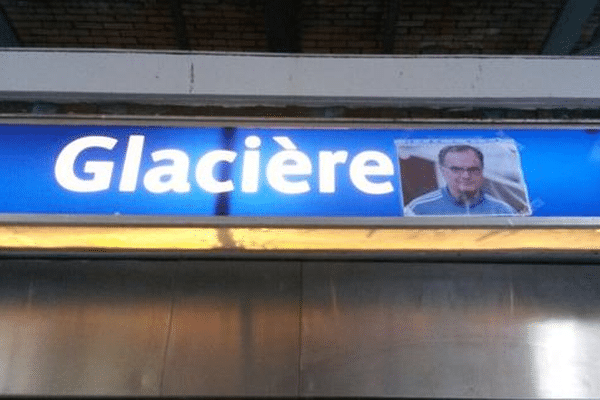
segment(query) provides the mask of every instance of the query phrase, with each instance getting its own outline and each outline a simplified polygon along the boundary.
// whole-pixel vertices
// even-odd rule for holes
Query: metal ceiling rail
[[[498,107],[527,109],[546,108],[597,108],[600,104],[600,57],[584,57],[513,56],[507,57],[483,56],[389,56],[289,55],[273,54],[68,50],[3,49],[0,54],[0,101],[99,102],[131,102],[151,104],[218,105],[228,106],[253,105],[357,106],[430,107]]]

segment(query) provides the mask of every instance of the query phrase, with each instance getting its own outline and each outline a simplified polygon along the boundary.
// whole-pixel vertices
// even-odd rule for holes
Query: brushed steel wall
[[[337,263],[308,263],[304,266],[303,341],[303,369],[301,393],[311,395],[337,395],[504,398],[535,397],[600,397],[600,280],[595,266],[527,265],[456,265]]]
[[[0,389],[2,394],[65,395],[239,395],[261,394],[294,395],[298,390],[300,263],[277,264],[249,262],[107,261],[5,261],[0,266],[3,278],[0,284]]]
[[[600,397],[600,284],[596,265],[438,264],[419,263],[216,260],[130,260],[6,259],[0,261],[0,393],[4,394],[63,395],[349,396],[386,396],[504,398]]]

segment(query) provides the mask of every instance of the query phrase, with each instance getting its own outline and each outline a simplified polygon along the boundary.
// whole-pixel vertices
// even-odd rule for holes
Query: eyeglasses
[[[466,172],[470,175],[480,175],[482,172],[482,168],[478,167],[471,167],[467,168],[454,166],[449,166],[451,167],[443,166],[446,168],[450,169],[453,173],[457,174],[461,174],[465,172]]]

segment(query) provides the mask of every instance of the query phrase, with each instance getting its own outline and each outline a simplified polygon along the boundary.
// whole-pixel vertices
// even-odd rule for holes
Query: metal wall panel
[[[228,395],[297,395],[298,386],[300,263],[225,261],[209,262],[101,260],[5,260],[0,262],[0,393],[27,395]]]
[[[162,395],[268,395],[291,396],[298,394],[298,375],[300,299],[300,262],[215,261],[211,262],[192,262],[179,264],[179,268],[189,267],[189,273],[176,280],[175,299],[170,341],[166,361]]]
[[[378,396],[504,398],[600,397],[600,282],[595,266],[526,264],[357,262],[226,260],[4,260],[0,261],[0,393],[5,394],[41,395],[260,396]]]
[[[597,356],[600,346],[600,281],[595,267],[550,265],[479,265],[371,263],[324,263],[306,263],[303,276],[302,347],[302,394],[313,396],[385,396],[507,398],[538,397],[600,397],[600,362]]]
[[[170,307],[170,283],[150,274],[132,271],[134,262],[112,261],[1,261],[0,266],[2,277],[0,284],[0,365],[0,392],[6,394],[54,395],[158,395],[163,356],[167,338]]]

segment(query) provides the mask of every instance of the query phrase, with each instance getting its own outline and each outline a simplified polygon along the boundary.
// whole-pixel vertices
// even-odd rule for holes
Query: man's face
[[[449,190],[454,197],[459,198],[466,196],[473,197],[477,195],[484,181],[482,173],[482,165],[476,153],[471,150],[457,152],[450,152],[446,154],[441,170],[444,177],[448,185]]]

